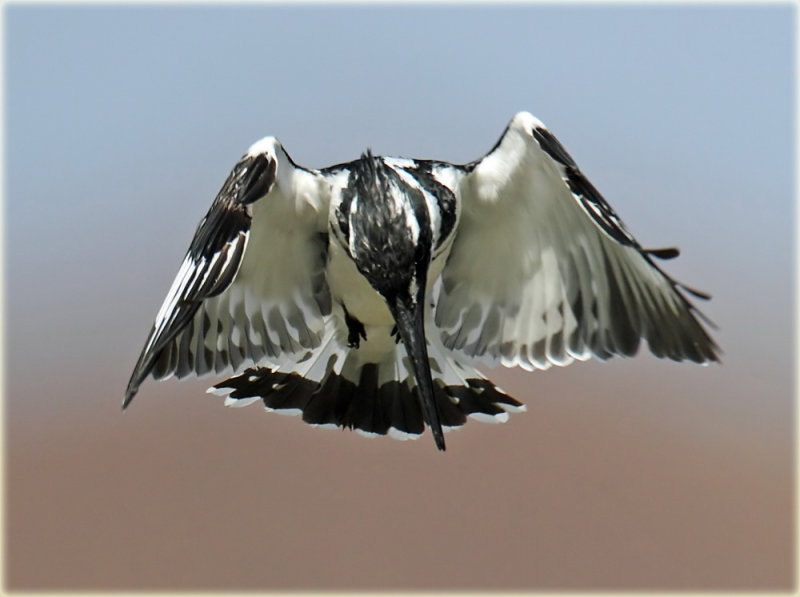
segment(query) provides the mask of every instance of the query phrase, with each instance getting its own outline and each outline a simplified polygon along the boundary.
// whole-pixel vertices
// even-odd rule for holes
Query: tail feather
[[[228,393],[226,404],[250,403],[260,399],[268,410],[301,415],[304,421],[316,426],[349,428],[367,435],[387,435],[399,439],[415,438],[422,434],[427,424],[417,393],[417,388],[406,363],[407,357],[402,343],[387,342],[387,353],[381,362],[364,362],[360,349],[346,348],[335,334],[330,335],[317,352],[302,363],[278,368],[254,367],[213,386],[209,391],[216,394]],[[486,422],[506,422],[509,412],[525,411],[524,405],[498,388],[475,369],[456,360],[442,346],[430,345],[429,352],[435,396],[443,428],[448,430],[463,426],[470,418]]]

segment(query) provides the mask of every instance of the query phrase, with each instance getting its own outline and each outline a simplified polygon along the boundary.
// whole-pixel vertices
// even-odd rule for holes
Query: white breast
[[[358,270],[354,262],[331,232],[329,244],[329,257],[327,269],[327,279],[333,300],[344,304],[351,316],[355,318],[365,325],[377,325],[394,326],[394,321],[383,297],[375,290]]]

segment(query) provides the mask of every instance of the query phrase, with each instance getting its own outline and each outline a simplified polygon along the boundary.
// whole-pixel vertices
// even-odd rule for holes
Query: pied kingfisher
[[[369,150],[357,160],[318,170],[298,166],[273,136],[257,141],[237,163],[201,223],[151,329],[127,387],[123,408],[128,406],[144,379],[227,373],[232,376],[208,390],[226,396],[226,405],[241,406],[261,400],[269,411],[298,414],[311,425],[352,428],[366,435],[389,435],[401,439],[418,437],[428,424],[438,449],[445,450],[443,431],[463,425],[467,417],[497,423],[526,408],[474,369],[480,363],[540,369],[586,359],[636,354],[642,338],[656,356],[699,363],[717,361],[719,352],[684,292],[708,298],[674,280],[653,262],[677,256],[677,249],[643,249],[552,133],[537,118],[523,111],[514,116],[489,154],[463,166],[440,161],[373,156]]]

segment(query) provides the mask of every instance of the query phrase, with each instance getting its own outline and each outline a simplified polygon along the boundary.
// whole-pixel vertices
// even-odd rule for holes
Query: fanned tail
[[[349,428],[366,436],[387,435],[397,439],[415,439],[422,434],[427,423],[416,392],[416,387],[404,347],[387,332],[383,338],[372,329],[369,341],[362,342],[359,348],[348,348],[337,333],[330,332],[318,350],[301,362],[277,368],[253,367],[210,388],[211,393],[227,395],[225,405],[242,406],[261,400],[267,410],[285,414],[301,414],[304,421],[315,426]],[[435,344],[428,346],[435,395],[443,428],[447,431],[462,426],[470,418],[484,422],[506,422],[509,412],[525,411],[525,406],[498,388],[475,369],[454,359],[444,347]]]

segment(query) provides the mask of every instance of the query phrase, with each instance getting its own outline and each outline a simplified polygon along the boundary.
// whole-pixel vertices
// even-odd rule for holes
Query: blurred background
[[[599,5],[431,6],[53,6],[5,6],[6,187],[5,576],[8,589],[121,590],[751,590],[788,589],[793,581],[793,312],[794,6]],[[317,168],[352,159],[369,147],[376,153],[466,162],[486,153],[518,110],[530,110],[551,128],[645,247],[680,246],[683,255],[665,266],[677,279],[714,295],[701,309],[717,323],[724,364],[706,367],[660,361],[648,355],[539,372],[491,371],[492,378],[529,407],[500,426],[472,423],[448,436],[448,452],[438,454],[428,433],[416,442],[368,439],[349,432],[312,429],[296,418],[267,414],[258,406],[230,410],[203,391],[214,380],[147,382],[127,413],[119,411],[124,387],[151,324],[199,221],[237,158],[259,137],[275,134],[299,163]]]

